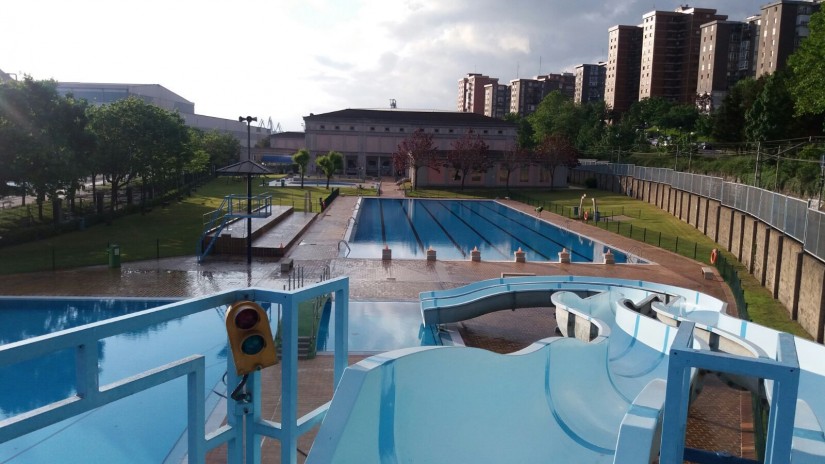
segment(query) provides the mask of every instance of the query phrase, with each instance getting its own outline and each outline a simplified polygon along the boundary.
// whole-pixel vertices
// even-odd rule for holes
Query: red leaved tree
[[[425,133],[423,129],[418,129],[409,136],[404,139],[398,146],[396,152],[392,154],[393,160],[393,166],[397,172],[405,172],[412,169],[412,188],[416,190],[418,181],[418,171],[422,168],[430,168],[438,170],[436,161],[437,157],[437,149],[434,144],[432,135]]]
[[[463,136],[459,139],[452,142],[452,149],[447,156],[447,163],[451,168],[455,169],[456,174],[456,178],[460,177],[462,191],[464,188],[466,176],[472,172],[484,173],[492,166],[492,162],[489,151],[489,147],[479,135],[470,130]]]
[[[555,174],[558,167],[563,166],[570,168],[574,167],[578,165],[578,151],[570,142],[567,138],[561,135],[550,135],[545,137],[532,154],[534,163],[548,172],[550,179],[550,188],[553,188]]]

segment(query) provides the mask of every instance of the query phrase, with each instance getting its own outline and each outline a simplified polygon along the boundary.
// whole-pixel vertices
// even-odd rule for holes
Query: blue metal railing
[[[224,228],[229,224],[241,218],[262,218],[269,217],[272,213],[272,195],[268,194],[257,195],[249,198],[244,195],[233,194],[225,196],[219,208],[203,215],[203,229],[197,245],[197,256],[200,263],[211,251]],[[251,212],[247,214],[247,205]]]
[[[281,441],[281,463],[297,463],[297,438],[322,420],[328,407],[327,403],[299,419],[297,411],[298,304],[334,292],[335,335],[334,384],[338,383],[347,364],[348,277],[339,277],[293,291],[277,291],[255,288],[228,291],[205,297],[187,300],[5,345],[0,347],[0,369],[23,361],[47,357],[62,350],[70,349],[75,351],[75,394],[47,405],[0,420],[0,444],[137,393],[151,389],[183,376],[187,376],[187,438],[189,463],[203,463],[207,452],[223,444],[227,444],[227,463],[232,464],[246,462],[259,463],[261,438],[267,436]],[[246,390],[251,396],[251,403],[237,404],[232,400],[227,403],[226,424],[207,434],[205,430],[205,358],[197,353],[106,385],[99,385],[99,342],[106,338],[127,333],[233,303],[242,300],[282,305],[282,384],[281,389],[282,423],[262,419],[261,398],[266,392],[262,391],[259,371],[250,374]],[[227,385],[234,386],[240,382],[229,355],[227,363]]]

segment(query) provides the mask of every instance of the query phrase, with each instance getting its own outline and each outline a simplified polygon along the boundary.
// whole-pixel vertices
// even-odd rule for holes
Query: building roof
[[[285,131],[283,132],[278,132],[271,134],[271,137],[286,138],[299,138],[303,139],[305,137],[305,133],[304,132],[292,131]]]
[[[361,121],[373,121],[383,123],[400,123],[430,125],[436,124],[449,125],[498,126],[509,126],[516,127],[516,124],[499,119],[488,117],[477,113],[442,111],[381,110],[366,109],[346,109],[322,114],[311,114],[303,118],[308,121],[340,121],[344,120]]]

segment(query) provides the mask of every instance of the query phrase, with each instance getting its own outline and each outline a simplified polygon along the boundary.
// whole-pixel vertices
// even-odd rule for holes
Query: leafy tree
[[[292,160],[298,167],[301,180],[301,188],[304,189],[304,179],[308,164],[310,159],[310,155],[309,151],[305,148],[301,148],[292,156]]]
[[[61,97],[57,92],[55,81],[36,81],[27,75],[21,82],[13,81],[0,85],[0,157],[3,167],[0,177],[4,184],[9,181],[23,186],[23,201],[28,190],[35,195],[39,219],[43,220],[43,205],[47,198],[57,198],[57,191],[70,187],[75,182],[78,175],[78,152],[86,141],[84,109],[78,102]]]
[[[793,73],[793,79],[789,82],[790,91],[795,99],[795,109],[797,115],[825,114],[825,11],[820,11],[811,16],[809,25],[810,34],[800,45],[794,54],[789,57],[788,64]]]
[[[119,189],[141,175],[152,182],[180,175],[191,154],[186,145],[188,134],[180,116],[144,102],[136,98],[129,98],[95,108],[91,111],[90,126],[98,140],[94,158],[99,169],[110,183],[112,193],[111,204],[112,211],[116,208]]]
[[[723,100],[722,104],[712,115],[712,126],[711,135],[718,141],[736,143],[746,141],[745,128],[746,124],[745,115],[761,92],[765,79],[756,80],[748,78],[739,81],[731,88]]]
[[[767,140],[780,140],[793,135],[791,116],[793,112],[793,102],[786,85],[785,73],[777,72],[766,77],[764,86],[761,92],[745,115],[746,124],[745,130],[748,140],[752,142],[763,142]]]
[[[393,155],[393,163],[395,170],[404,172],[408,170],[412,170],[412,189],[416,190],[418,181],[418,171],[422,168],[429,168],[438,170],[437,161],[437,149],[434,143],[432,134],[425,133],[422,129],[418,129],[401,141]]]
[[[489,147],[479,135],[470,130],[460,138],[452,142],[452,149],[447,155],[447,164],[456,171],[456,178],[460,178],[462,191],[464,188],[465,182],[468,174],[472,172],[485,173],[492,165],[489,153]]]
[[[565,166],[571,168],[578,165],[578,152],[574,146],[564,136],[558,135],[545,137],[534,152],[533,160],[535,164],[548,172],[550,179],[550,189],[553,189],[555,173],[560,166]]]
[[[534,131],[532,126],[528,120],[517,113],[509,113],[505,115],[504,120],[518,125],[517,134],[517,147],[524,149],[530,149],[535,146]]]
[[[223,167],[236,162],[239,158],[241,150],[241,145],[239,140],[234,136],[215,130],[211,130],[201,135],[201,145],[203,149],[209,156],[209,167],[214,168]]]
[[[334,151],[330,151],[325,155],[319,156],[316,160],[316,164],[320,167],[326,178],[326,189],[329,189],[330,180],[336,171],[341,169],[343,166],[343,156],[340,152]]]

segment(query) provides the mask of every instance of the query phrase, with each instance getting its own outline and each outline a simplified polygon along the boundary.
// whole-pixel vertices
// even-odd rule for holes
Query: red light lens
[[[260,321],[260,317],[258,313],[255,309],[251,308],[245,308],[238,312],[235,316],[234,322],[236,327],[243,330],[248,330],[252,328]]]

